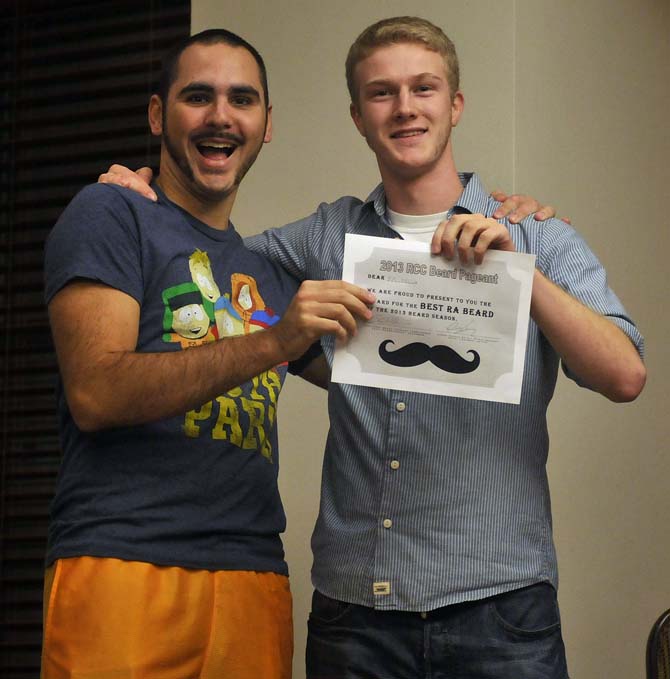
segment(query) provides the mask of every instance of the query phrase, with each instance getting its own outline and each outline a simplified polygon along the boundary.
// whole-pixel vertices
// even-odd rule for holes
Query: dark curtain
[[[42,580],[48,512],[60,459],[54,396],[56,366],[43,299],[42,261],[44,239],[67,203],[83,185],[95,181],[113,160],[135,168],[142,165],[157,167],[159,143],[148,133],[146,111],[152,84],[160,68],[160,55],[174,42],[190,33],[190,0],[45,1],[17,0],[0,4],[0,308],[0,604],[0,675],[3,679],[38,678],[42,620]]]

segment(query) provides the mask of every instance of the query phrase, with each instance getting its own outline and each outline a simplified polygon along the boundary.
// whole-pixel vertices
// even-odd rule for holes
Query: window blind
[[[157,168],[159,144],[148,132],[146,108],[163,51],[190,32],[190,2],[182,0],[84,1],[17,0],[0,6],[0,353],[0,675],[5,679],[38,678],[41,644],[43,566],[49,506],[60,461],[54,392],[57,369],[43,299],[42,257],[45,237],[68,202],[83,185],[93,182],[114,161],[133,167],[148,165]]]

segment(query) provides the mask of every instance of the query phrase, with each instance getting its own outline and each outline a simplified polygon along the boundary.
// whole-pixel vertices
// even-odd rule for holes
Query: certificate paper
[[[491,250],[486,252],[482,265],[464,265],[456,258],[450,261],[439,255],[431,255],[428,243],[346,234],[342,279],[373,291],[376,296],[372,320],[358,323],[358,335],[336,345],[331,381],[376,387],[519,404],[520,399],[535,259],[534,255]]]

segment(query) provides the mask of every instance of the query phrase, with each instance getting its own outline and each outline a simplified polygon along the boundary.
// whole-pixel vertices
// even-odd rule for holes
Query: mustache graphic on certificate
[[[521,253],[487,251],[482,265],[463,265],[456,259],[450,261],[430,253],[427,243],[346,234],[342,278],[373,291],[377,297],[370,322],[359,324],[359,333],[345,343],[336,343],[331,381],[375,387],[513,403],[520,401],[535,256]]]
[[[386,362],[392,365],[402,367],[413,367],[429,361],[438,368],[446,372],[457,373],[467,373],[476,370],[480,362],[480,356],[475,350],[468,351],[474,357],[469,362],[448,346],[440,345],[430,346],[421,342],[414,342],[390,352],[387,347],[395,341],[386,339],[379,345],[379,356]]]

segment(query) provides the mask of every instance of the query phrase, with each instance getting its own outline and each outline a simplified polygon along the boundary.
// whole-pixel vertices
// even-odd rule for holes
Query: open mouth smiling
[[[235,143],[224,141],[220,142],[210,141],[203,141],[196,144],[196,147],[201,155],[210,159],[220,159],[223,157],[229,158],[233,154],[237,147]]]

